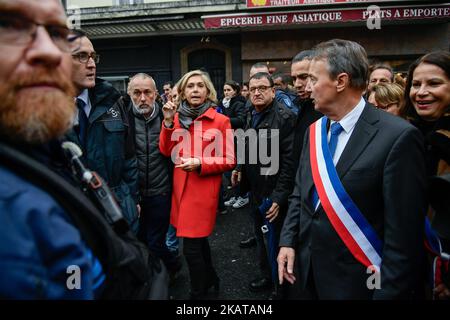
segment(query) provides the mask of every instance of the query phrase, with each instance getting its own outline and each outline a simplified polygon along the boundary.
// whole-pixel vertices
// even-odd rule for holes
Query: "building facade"
[[[166,0],[103,0],[99,1],[67,0],[68,14],[90,37],[101,56],[101,61],[98,67],[99,75],[113,81],[119,89],[124,90],[128,77],[136,72],[146,72],[154,77],[160,89],[165,81],[176,81],[186,72],[200,67],[209,73],[220,94],[224,81],[232,79],[239,82],[247,80],[250,66],[257,62],[266,62],[271,70],[289,72],[291,58],[301,50],[309,49],[319,42],[334,38],[341,38],[357,41],[365,47],[372,61],[389,63],[396,71],[405,72],[410,62],[424,53],[436,50],[449,50],[449,38],[450,4],[441,1],[341,0],[195,0],[186,1]]]

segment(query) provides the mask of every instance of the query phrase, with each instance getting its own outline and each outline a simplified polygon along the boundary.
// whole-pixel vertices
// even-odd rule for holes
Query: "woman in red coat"
[[[215,224],[222,173],[233,169],[236,163],[234,152],[233,135],[229,118],[216,112],[213,107],[216,100],[216,92],[208,76],[199,69],[185,74],[179,83],[178,89],[180,104],[178,113],[174,102],[167,102],[163,107],[164,120],[160,136],[160,151],[166,156],[170,156],[175,164],[173,183],[171,222],[177,229],[177,236],[183,238],[183,252],[188,264],[191,283],[191,299],[197,299],[204,297],[210,287],[219,290],[219,279],[212,265],[210,249],[207,238],[212,232]]]

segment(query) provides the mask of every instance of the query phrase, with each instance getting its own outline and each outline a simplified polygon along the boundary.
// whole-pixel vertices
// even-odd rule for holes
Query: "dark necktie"
[[[343,127],[337,122],[336,122],[331,125],[330,132],[330,140],[328,143],[329,148],[332,160],[335,153],[337,145],[338,139],[339,134],[343,131]],[[318,195],[317,190],[314,185],[312,192],[311,201],[313,205],[313,209],[315,209],[317,205],[319,199]]]
[[[85,105],[86,105],[84,101],[79,98],[77,98],[76,102],[78,109],[78,113],[79,131],[78,133],[80,141],[83,147],[85,146],[86,141],[86,137],[88,125],[88,118],[85,111],[84,110]]]

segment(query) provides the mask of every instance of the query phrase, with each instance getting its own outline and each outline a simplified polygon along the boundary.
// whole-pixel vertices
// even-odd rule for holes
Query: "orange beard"
[[[10,140],[35,144],[44,143],[52,139],[60,137],[70,129],[72,125],[76,107],[74,101],[75,92],[72,84],[70,80],[57,71],[48,71],[40,70],[27,77],[20,77],[21,79],[12,79],[7,83],[0,84],[0,132]],[[29,89],[21,90],[22,88],[39,83],[57,83],[59,89],[46,90],[42,92],[36,89]]]

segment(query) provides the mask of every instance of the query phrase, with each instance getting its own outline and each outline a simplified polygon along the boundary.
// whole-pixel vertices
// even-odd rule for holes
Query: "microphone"
[[[72,142],[66,141],[62,143],[62,148],[67,156],[70,160],[73,170],[79,179],[86,185],[88,190],[93,194],[98,203],[101,207],[105,217],[110,225],[112,225],[116,232],[123,233],[128,231],[129,227],[123,216],[121,209],[117,203],[112,192],[108,186],[104,181],[97,173],[86,168],[80,159],[83,153],[80,147]]]
[[[93,176],[92,172],[86,169],[80,159],[80,158],[83,154],[83,153],[80,147],[76,144],[72,142],[70,142],[66,141],[62,143],[62,148],[68,156],[69,157],[71,162],[76,168],[75,172],[78,174],[81,174],[81,180],[86,183],[89,184],[93,178]]]

